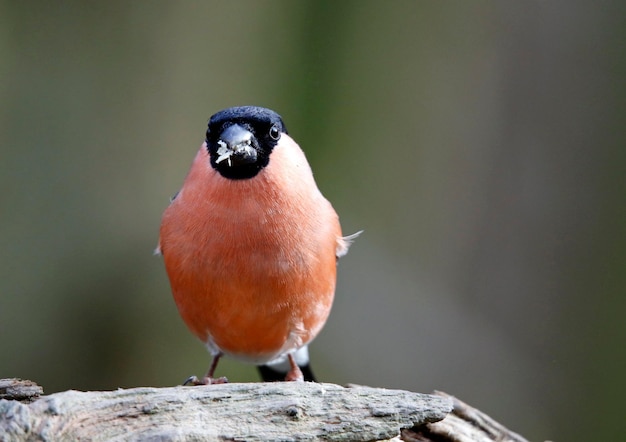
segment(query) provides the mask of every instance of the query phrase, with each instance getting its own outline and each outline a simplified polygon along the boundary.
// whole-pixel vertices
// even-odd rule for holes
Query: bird
[[[318,334],[328,318],[335,294],[337,263],[360,233],[343,237],[337,213],[318,188],[304,153],[288,132],[281,116],[273,110],[255,106],[238,106],[221,110],[210,117],[205,138],[180,189],[163,213],[156,252],[162,255],[174,300],[180,315],[190,331],[204,343],[213,359],[204,378],[190,377],[184,384],[201,385],[229,382],[225,377],[214,377],[220,357],[226,356],[258,366],[263,380],[316,381],[309,364],[308,345]]]

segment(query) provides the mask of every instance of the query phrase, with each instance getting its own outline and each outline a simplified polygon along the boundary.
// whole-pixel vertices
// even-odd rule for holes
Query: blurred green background
[[[345,233],[366,230],[340,265],[336,302],[327,326],[310,348],[320,380],[431,392],[435,388],[455,395],[533,440],[624,440],[623,400],[626,368],[625,274],[626,254],[625,179],[626,4],[618,1],[456,1],[435,2],[176,2],[172,1],[84,2],[2,1],[0,5],[0,377],[22,377],[37,381],[48,391],[172,385],[206,370],[210,357],[179,319],[160,257],[153,256],[162,212],[181,183],[203,138],[207,119],[220,108],[252,103],[276,109],[308,156],[319,185],[340,215]],[[254,368],[226,360],[217,371],[235,381],[258,380]]]

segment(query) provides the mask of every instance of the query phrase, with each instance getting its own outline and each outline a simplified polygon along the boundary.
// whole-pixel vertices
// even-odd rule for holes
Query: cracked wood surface
[[[331,383],[239,383],[193,387],[143,388],[121,389],[115,391],[91,392],[68,391],[40,397],[29,403],[4,399],[0,400],[0,440],[7,440],[168,440],[243,440],[247,441],[284,440],[323,440],[368,441],[389,439],[399,435],[401,429],[441,420],[452,410],[452,401],[448,398],[402,391],[358,386],[346,388]]]
[[[433,395],[359,386],[342,387],[334,384],[300,383],[254,383],[185,387],[120,389],[115,391],[87,392],[69,391],[43,396],[43,389],[32,381],[17,379],[0,379],[0,441],[60,440],[121,441],[203,441],[208,440],[271,441],[329,440],[336,441],[474,442],[528,442],[523,437],[509,430],[482,412],[445,393],[437,392]]]

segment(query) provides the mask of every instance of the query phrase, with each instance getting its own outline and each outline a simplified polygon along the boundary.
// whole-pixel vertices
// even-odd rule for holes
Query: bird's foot
[[[285,378],[285,381],[290,382],[304,382],[304,378],[301,372],[299,375],[289,372]]]
[[[300,368],[297,364],[292,354],[288,354],[288,358],[290,365],[290,369],[285,378],[285,381],[292,382],[304,382],[304,377],[302,372]]]
[[[215,378],[206,376],[200,379],[194,375],[186,379],[182,385],[185,386],[209,385],[218,384],[223,384],[228,383],[228,378],[224,377]]]

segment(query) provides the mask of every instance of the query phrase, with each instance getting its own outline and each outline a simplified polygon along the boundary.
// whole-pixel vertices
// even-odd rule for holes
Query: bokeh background
[[[341,263],[336,303],[326,328],[310,348],[321,380],[430,392],[436,388],[455,395],[532,440],[623,440],[626,436],[623,401],[626,388],[625,254],[626,100],[626,4],[619,1],[462,1],[278,2],[129,1],[87,2],[2,1],[0,14],[0,377],[22,377],[38,381],[48,393],[62,390],[174,385],[207,369],[209,356],[179,319],[160,257],[153,256],[162,211],[182,182],[213,112],[232,105],[255,104],[277,109],[308,156],[320,187],[340,214],[345,233],[366,230]],[[218,370],[233,381],[257,381],[255,368],[226,360]]]

